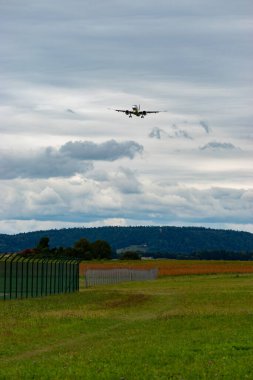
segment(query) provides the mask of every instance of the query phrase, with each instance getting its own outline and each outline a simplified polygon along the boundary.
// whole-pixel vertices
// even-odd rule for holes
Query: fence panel
[[[61,258],[55,259],[51,257],[25,257],[18,254],[0,254],[0,300],[14,299],[18,298],[37,297],[53,294],[79,291],[79,261],[75,259]]]
[[[127,269],[123,269],[87,269],[84,274],[85,278],[85,283],[86,287],[99,285],[114,284],[121,283],[119,282],[138,281],[153,280],[157,278],[158,274],[158,270],[156,269],[145,270]]]

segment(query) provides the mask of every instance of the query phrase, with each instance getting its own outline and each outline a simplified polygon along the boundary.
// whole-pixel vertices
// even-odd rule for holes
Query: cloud
[[[239,149],[232,144],[233,143],[228,143],[224,142],[224,143],[213,141],[215,142],[210,142],[207,144],[199,148],[200,150],[215,151],[227,151],[235,150]]]
[[[167,133],[162,129],[157,127],[154,127],[150,132],[148,136],[151,138],[159,139],[159,140],[163,138],[167,138],[169,137]]]
[[[152,128],[148,136],[151,138],[160,139],[158,140],[171,138],[181,138],[188,139],[192,140],[192,137],[184,130],[180,128],[178,128],[174,123],[170,132],[167,132],[160,128],[156,127]]]
[[[174,126],[175,130],[174,135],[175,137],[184,138],[192,140],[192,138],[189,134],[189,133],[184,130],[180,129],[175,125]]]
[[[84,162],[71,159],[67,156],[60,153],[57,149],[50,147],[31,152],[2,152],[0,155],[2,165],[0,169],[0,179],[27,178],[39,178],[62,177],[68,177],[73,175],[78,172],[82,172],[83,173],[92,168],[92,164],[88,162]]]
[[[122,167],[113,173],[110,173],[108,181],[100,182],[80,175],[75,181],[65,178],[39,179],[35,181],[28,179],[18,179],[11,181],[1,181],[1,193],[4,203],[0,211],[1,220],[13,219],[36,220],[76,223],[98,223],[108,219],[123,219],[130,220],[136,224],[140,221],[150,224],[170,224],[179,223],[183,224],[206,223],[215,224],[219,223],[234,224],[252,224],[252,205],[253,193],[251,189],[220,187],[211,187],[203,189],[199,189],[193,186],[186,186],[178,184],[169,184],[152,182],[146,178],[139,178],[137,174]]]
[[[1,5],[1,19],[2,31],[1,55],[6,57],[3,63],[5,71],[9,73],[15,72],[26,78],[33,76],[37,80],[59,83],[85,83],[88,77],[103,80],[106,73],[118,80],[133,68],[137,76],[152,74],[157,76],[157,72],[166,75],[196,79],[221,80],[225,77],[238,78],[242,73],[238,67],[236,54],[241,51],[240,62],[249,64],[251,60],[247,60],[250,50],[250,42],[245,38],[245,33],[250,31],[250,19],[246,4],[234,6],[227,0],[222,4],[218,1],[211,7],[207,1],[184,1],[179,4],[173,4],[160,0],[155,4],[151,2],[146,3],[139,2],[116,5],[116,1],[107,1],[105,6],[96,0],[89,4],[80,0],[75,0],[74,6],[65,0],[52,2],[45,0],[42,5],[30,4],[29,13],[19,5],[18,1],[14,0],[11,6]]]
[[[142,188],[141,184],[132,170],[128,169],[129,168],[120,167],[115,175],[111,178],[111,182],[121,193],[128,194],[137,194],[141,192],[141,188]]]
[[[1,161],[0,174],[0,179],[27,178],[69,177],[79,173],[84,173],[93,168],[92,160],[112,161],[127,157],[125,158],[133,159],[136,154],[142,153],[144,147],[133,141],[118,142],[113,140],[98,144],[88,141],[78,141],[74,142],[70,141],[63,145],[59,149],[52,147],[48,147],[34,151],[17,152],[7,151],[2,151],[0,154]]]
[[[199,123],[203,128],[206,132],[208,135],[210,132],[210,128],[207,122],[205,121],[200,121]]]
[[[3,58],[0,70],[1,87],[0,92],[1,133],[0,150],[0,180],[2,203],[0,211],[5,218],[40,220],[44,218],[53,226],[53,220],[58,223],[102,223],[106,220],[123,220],[127,223],[206,223],[224,220],[235,225],[247,219],[251,196],[246,190],[252,187],[252,119],[252,49],[250,36],[252,32],[252,1],[220,0],[184,0],[177,2],[142,0],[121,3],[111,0],[105,2],[74,0],[74,5],[66,0],[35,2],[14,0],[1,3],[0,21],[1,25],[0,54]],[[106,109],[125,107],[135,103],[146,109],[169,110],[153,117],[129,119]],[[232,199],[232,192],[244,186],[240,197]],[[215,187],[229,189],[225,191],[210,191]],[[169,183],[181,183],[173,188]],[[138,159],[145,146],[142,159]]]
[[[114,140],[111,140],[100,144],[97,144],[93,142],[87,141],[82,141],[68,142],[62,146],[59,150],[59,152],[67,155],[75,159],[84,160],[101,160],[112,161],[116,160],[120,158],[127,157],[130,159],[134,158],[136,154],[141,154],[143,151],[143,146],[133,141],[126,141],[120,143]]]

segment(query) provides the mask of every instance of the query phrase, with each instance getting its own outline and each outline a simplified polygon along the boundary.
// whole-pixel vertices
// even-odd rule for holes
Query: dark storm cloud
[[[58,149],[51,147],[30,152],[15,152],[7,151],[0,153],[1,162],[0,173],[0,179],[27,178],[69,177],[77,173],[83,173],[91,169],[93,160],[112,161],[125,157],[131,159],[137,154],[143,152],[143,147],[134,141],[118,142],[112,140],[104,143],[98,144],[88,141],[68,142]]]

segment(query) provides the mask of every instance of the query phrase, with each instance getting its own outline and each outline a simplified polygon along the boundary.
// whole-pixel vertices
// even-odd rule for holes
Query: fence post
[[[26,298],[28,298],[29,291],[28,293],[29,285],[29,265],[31,261],[32,264],[32,269],[33,267],[33,259],[34,261],[33,257],[29,257],[26,261]],[[31,293],[33,293],[32,283],[31,286]],[[25,257],[23,261],[25,262]]]
[[[45,261],[46,265],[45,278],[46,281],[45,282],[45,295],[49,294],[48,293],[48,274],[49,260],[47,259],[46,263]]]
[[[19,265],[22,261],[23,263],[24,258],[22,256],[18,257],[18,258],[16,262],[16,298],[18,298],[18,278],[20,278],[19,274],[20,270],[20,265]]]
[[[20,255],[21,256],[17,259],[16,264],[16,298],[18,298],[18,279],[19,269],[19,265],[20,261],[24,258]]]
[[[10,300],[12,297],[12,271],[13,263],[16,257],[17,257],[17,253],[16,255],[15,253],[9,262],[10,266],[10,273],[9,271],[10,275],[9,283],[10,291]]]
[[[76,264],[76,286],[77,284],[76,288],[76,291],[79,291],[79,261],[77,261]]]
[[[7,282],[6,269],[7,267],[6,260],[4,262],[4,300],[6,300],[6,280]]]

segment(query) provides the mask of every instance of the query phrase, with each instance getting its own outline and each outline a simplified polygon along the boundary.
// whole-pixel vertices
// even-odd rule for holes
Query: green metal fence
[[[53,294],[73,292],[79,290],[79,261],[74,258],[60,258],[27,256],[27,257],[17,254],[0,254],[0,300],[34,297],[38,297]]]

